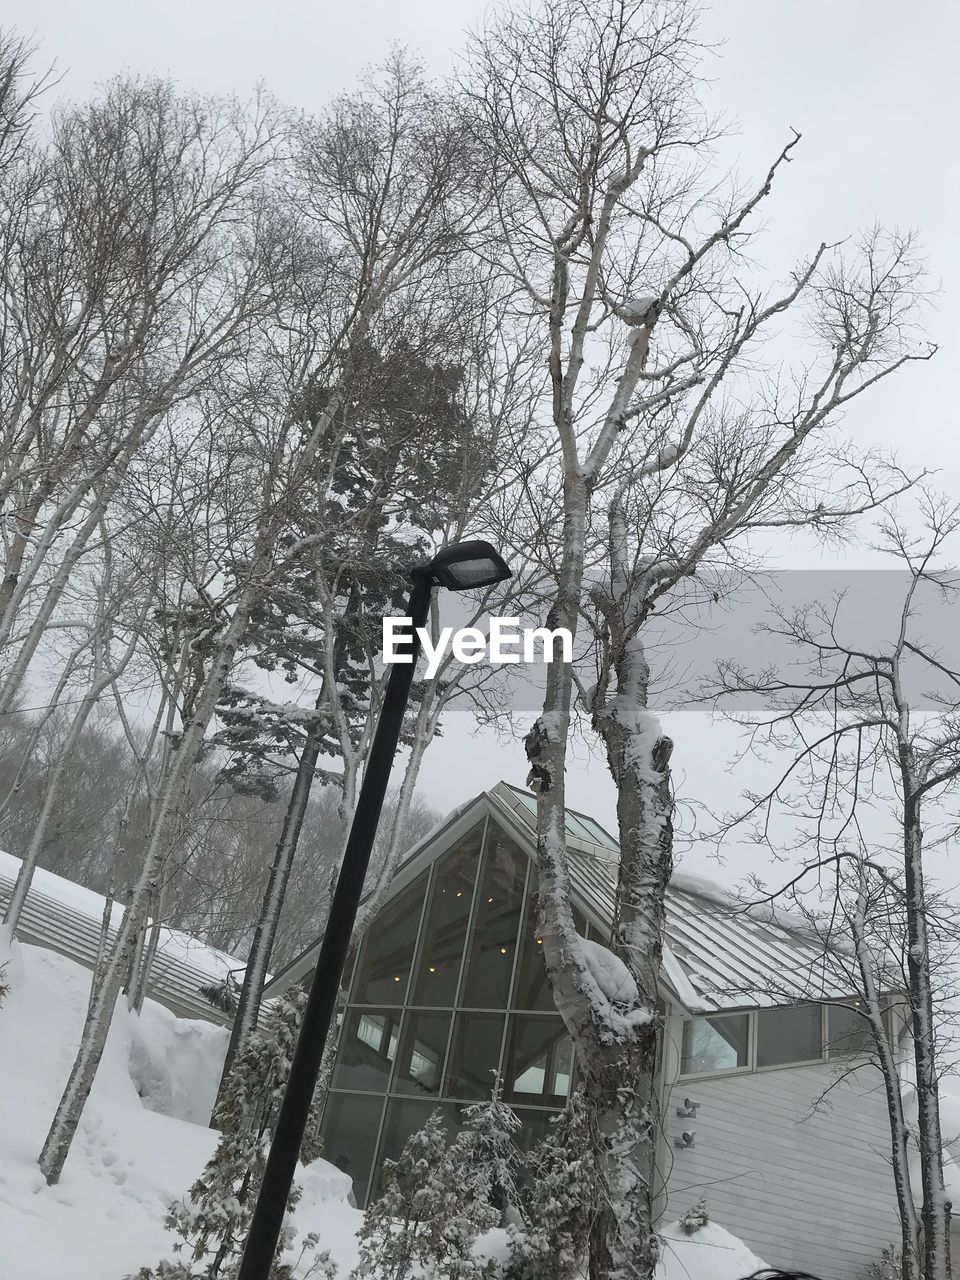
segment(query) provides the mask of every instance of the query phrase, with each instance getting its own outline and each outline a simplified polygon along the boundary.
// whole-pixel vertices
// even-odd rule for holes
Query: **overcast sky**
[[[960,6],[952,0],[775,0],[724,0],[705,14],[703,35],[718,48],[706,63],[708,102],[733,122],[733,134],[721,144],[719,164],[735,166],[745,178],[763,172],[795,127],[804,139],[767,205],[760,255],[772,272],[781,274],[822,240],[836,241],[874,222],[919,230],[936,294],[928,323],[940,347],[938,358],[886,383],[849,415],[849,428],[865,445],[882,444],[896,449],[905,463],[940,469],[939,483],[960,495],[956,418],[960,316],[960,164],[954,123],[960,116],[956,58],[960,43]],[[437,72],[449,70],[463,30],[479,22],[489,5],[471,0],[359,0],[352,4],[291,0],[167,0],[162,4],[131,0],[5,0],[0,22],[36,39],[42,61],[55,63],[63,78],[57,96],[82,97],[99,81],[125,69],[170,75],[188,88],[245,93],[261,80],[282,100],[309,110],[319,108],[397,41],[419,51]],[[422,786],[435,807],[445,810],[502,777],[522,785],[526,768],[521,745],[470,735],[467,718],[457,715],[427,755]],[[725,769],[736,741],[730,729],[688,714],[668,717],[680,787],[713,805],[733,796],[734,787]],[[569,800],[613,827],[613,792],[603,764],[577,745],[570,770]],[[809,549],[786,550],[781,564],[810,566]],[[735,857],[717,878],[735,879],[747,864]],[[686,854],[687,866],[710,870],[703,850]],[[742,786],[746,766],[741,763],[731,777]]]

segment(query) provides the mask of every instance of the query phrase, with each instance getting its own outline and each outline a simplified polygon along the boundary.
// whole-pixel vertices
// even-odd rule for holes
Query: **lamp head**
[[[417,566],[412,570],[413,577],[428,576],[439,585],[453,591],[464,591],[486,587],[507,579],[512,576],[512,572],[498,552],[485,540],[473,540],[451,544],[443,549],[428,563]]]

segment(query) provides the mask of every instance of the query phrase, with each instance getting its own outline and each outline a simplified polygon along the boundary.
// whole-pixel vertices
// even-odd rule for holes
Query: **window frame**
[[[719,1078],[748,1073],[758,1074],[802,1067],[821,1066],[867,1056],[868,1051],[860,1054],[835,1052],[831,1055],[828,1040],[828,1011],[831,1005],[849,1005],[856,996],[843,999],[814,1001],[797,1001],[787,1005],[721,1010],[708,1014],[680,1015],[680,1035],[676,1046],[677,1062],[676,1082]],[[747,1065],[724,1069],[714,1069],[705,1072],[687,1073],[681,1071],[683,1052],[683,1028],[686,1023],[704,1017],[721,1017],[746,1014],[749,1020]],[[767,1010],[806,1005],[817,1007],[820,1012],[820,1057],[789,1061],[761,1066],[757,1062],[759,1015]],[[896,1002],[895,993],[884,993],[881,997],[884,1003],[883,1021],[888,1043],[895,1047],[892,1018]]]
[[[677,1047],[678,1057],[678,1069],[677,1080],[694,1080],[715,1077],[724,1077],[751,1072],[755,1061],[755,1049],[756,1025],[755,1010],[749,1009],[720,1010],[715,1013],[682,1018],[679,1043]],[[707,1018],[740,1017],[747,1016],[747,1044],[746,1063],[728,1068],[712,1068],[706,1071],[686,1073],[682,1071],[683,1051],[683,1029],[688,1022],[692,1023],[699,1018]]]
[[[524,924],[530,920],[537,879],[535,863],[527,855],[522,883],[517,943],[513,950],[507,994],[502,1007],[476,1007],[465,1005],[465,986],[471,945],[479,924],[483,878],[492,836],[506,838],[523,853],[523,846],[514,833],[485,814],[481,822],[468,825],[457,838],[458,843],[481,826],[478,865],[465,930],[465,943],[456,986],[448,1006],[412,1004],[417,972],[422,964],[429,910],[440,865],[453,846],[423,869],[427,876],[408,979],[402,1004],[394,1005],[360,1003],[354,997],[363,949],[359,947],[343,1011],[344,1020],[369,1010],[399,1014],[396,1054],[385,1086],[377,1091],[330,1085],[323,1111],[331,1101],[344,1096],[376,1098],[380,1113],[366,1197],[372,1195],[382,1162],[387,1122],[391,1104],[420,1103],[434,1108],[461,1108],[477,1104],[478,1099],[459,1096],[448,1089],[457,1019],[474,1015],[494,1015],[502,1021],[497,1057],[497,1070],[503,1076],[514,1017],[551,1019],[556,1016],[556,1010],[532,1010],[517,1008],[517,985],[519,981]],[[449,1015],[449,1025],[444,1053],[444,1065],[438,1094],[431,1097],[397,1090],[401,1053],[411,1019],[421,1015]],[[531,1094],[531,1100],[515,1104],[530,1112],[538,1112],[550,1118],[562,1112],[562,1106],[552,1105]],[[571,1093],[578,1083],[579,1074],[574,1051],[569,1088]]]

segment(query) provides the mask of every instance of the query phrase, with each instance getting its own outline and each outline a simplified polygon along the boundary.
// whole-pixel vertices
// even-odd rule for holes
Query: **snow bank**
[[[205,1126],[225,1047],[226,1032],[209,1024],[177,1020],[167,1010],[148,1001],[140,1018],[118,1009],[95,1086],[60,1185],[46,1188],[35,1160],[69,1069],[84,1018],[89,984],[89,972],[60,955],[24,944],[16,949],[21,971],[0,1013],[0,1279],[9,1280],[115,1280],[172,1254],[172,1241],[162,1224],[169,1201],[184,1195],[214,1150],[217,1135]],[[299,1174],[305,1195],[293,1221],[300,1235],[315,1231],[346,1279],[358,1256],[355,1237],[362,1215],[348,1204],[349,1178],[321,1159]],[[740,1280],[764,1265],[743,1243],[713,1223],[690,1237],[675,1223],[663,1231],[664,1250],[657,1280]],[[484,1239],[484,1253],[497,1257],[505,1246],[502,1231]],[[603,956],[605,980],[616,978]]]
[[[129,1044],[128,1070],[144,1107],[159,1113],[196,1124],[207,1124],[217,1092],[222,1065],[229,1039],[227,1028],[196,1020],[180,1019],[167,1009],[153,1002],[147,1002],[140,1017],[127,1017]]]
[[[657,1271],[658,1280],[743,1280],[767,1265],[741,1241],[716,1223],[712,1222],[688,1236],[676,1222],[661,1230],[662,1256]]]
[[[766,1269],[767,1264],[756,1255],[739,1239],[715,1223],[709,1223],[691,1236],[685,1233],[677,1221],[660,1230],[662,1252],[656,1275],[658,1280],[745,1280],[758,1270]],[[474,1251],[479,1258],[490,1258],[504,1264],[509,1256],[507,1231],[496,1229],[482,1236]]]
[[[162,1225],[168,1202],[185,1194],[214,1150],[218,1135],[206,1125],[225,1047],[226,1031],[210,1024],[178,1020],[164,1008],[147,1000],[140,1019],[119,1007],[90,1100],[59,1186],[47,1188],[35,1161],[70,1068],[84,1018],[90,973],[59,954],[21,943],[15,950],[21,970],[0,1012],[0,1278],[12,1280],[114,1280],[171,1254],[172,1240]],[[354,1235],[361,1216],[348,1205],[349,1180],[332,1166],[320,1160],[303,1173],[304,1199],[294,1222],[300,1234],[316,1230],[346,1274],[356,1259]]]

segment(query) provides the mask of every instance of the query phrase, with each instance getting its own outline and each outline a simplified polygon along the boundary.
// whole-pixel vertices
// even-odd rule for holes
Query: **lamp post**
[[[408,612],[411,622],[410,661],[396,664],[390,674],[362,782],[285,1089],[236,1280],[267,1280],[274,1260],[327,1037],[329,1033],[371,853],[420,649],[417,629],[426,623],[434,585],[459,592],[484,587],[511,577],[511,571],[492,545],[481,540],[448,545],[428,563],[412,569]]]

